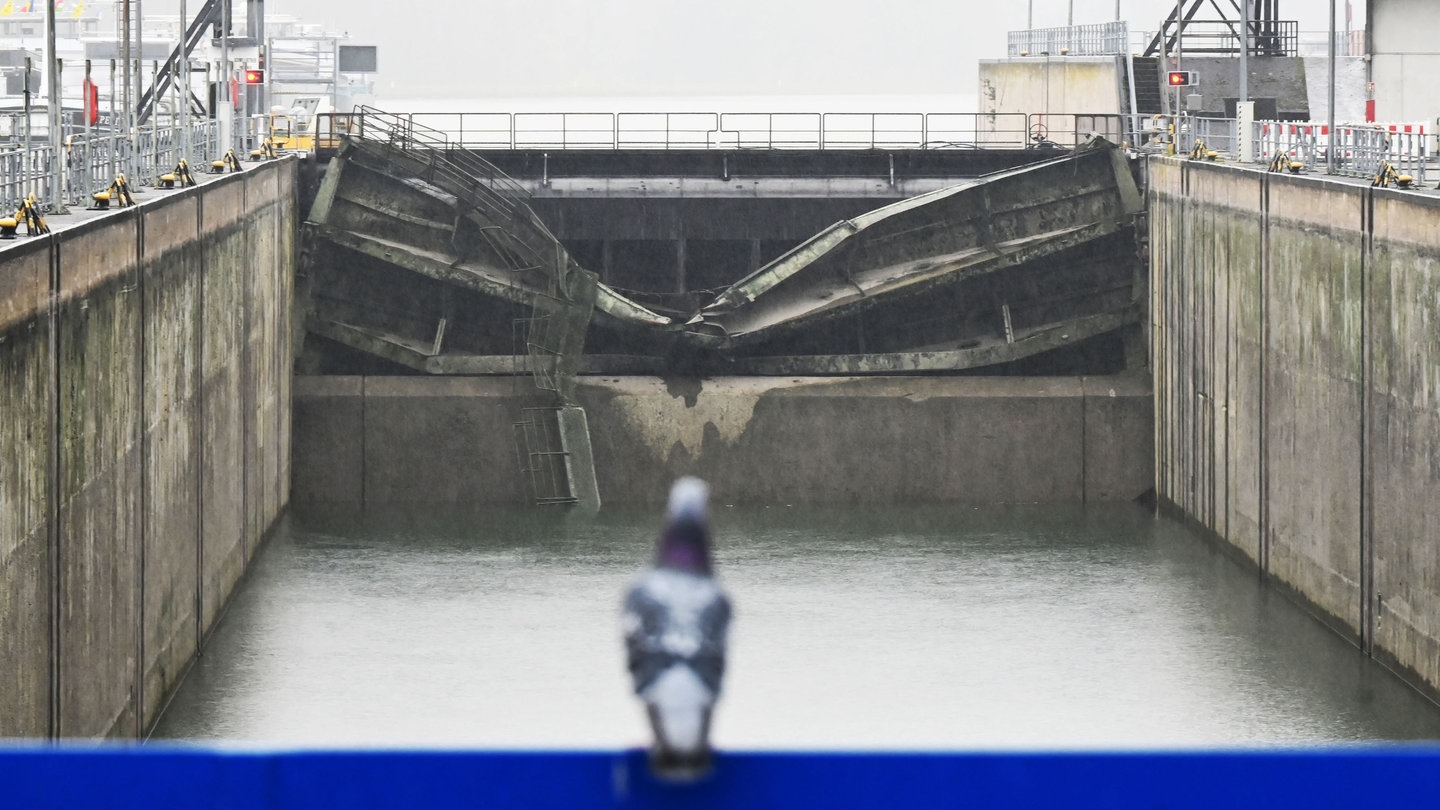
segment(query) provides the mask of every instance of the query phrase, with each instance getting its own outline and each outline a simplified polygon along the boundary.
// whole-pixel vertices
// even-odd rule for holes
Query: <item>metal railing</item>
[[[1187,116],[1182,119],[1181,143],[1185,145],[1184,151],[1189,152],[1197,142],[1203,143],[1208,150],[1212,150],[1220,154],[1236,155],[1238,147],[1238,134],[1236,119],[1210,118]]]
[[[1429,165],[1434,158],[1434,135],[1425,124],[1388,124],[1336,125],[1333,162],[1329,126],[1320,122],[1253,121],[1250,131],[1251,154],[1241,154],[1241,134],[1237,120],[1186,116],[1175,117],[1159,115],[1134,120],[1135,146],[1143,152],[1189,155],[1198,143],[1203,143],[1206,160],[1212,151],[1216,158],[1248,165],[1277,166],[1292,171],[1362,178],[1374,180],[1388,169],[1395,175],[1408,175],[1414,184],[1424,185],[1431,173]]]
[[[1334,160],[1330,159],[1330,136],[1328,126],[1316,123],[1256,122],[1255,131],[1259,162],[1269,162],[1279,155],[1288,154],[1309,169],[1338,175],[1374,179],[1387,164],[1399,174],[1408,175],[1421,185],[1427,181],[1427,165],[1431,157],[1431,136],[1418,125],[1337,125],[1335,132]]]
[[[1178,48],[1182,53],[1199,55],[1210,54],[1238,55],[1240,51],[1240,21],[1190,20],[1184,24]],[[1251,20],[1250,54],[1256,56],[1277,56],[1292,57],[1297,55],[1299,35],[1298,21],[1289,20],[1263,21]],[[1168,19],[1162,31],[1154,32],[1143,52],[1145,56],[1157,56],[1177,51],[1174,21]]]
[[[48,140],[16,143],[0,149],[0,213],[9,214],[32,193],[48,210],[90,204],[93,194],[109,187],[118,173],[125,173],[133,185],[153,185],[164,174],[173,170],[183,156],[197,173],[202,172],[212,159],[218,157],[219,134],[216,122],[205,120],[191,123],[188,154],[182,154],[183,139],[178,125],[156,123],[128,131],[113,129],[69,127],[58,159],[63,162],[61,188],[56,188],[56,153]]]
[[[407,149],[432,165],[432,170],[506,211],[529,199],[527,190],[474,152],[533,149],[656,150],[885,150],[1073,148],[1093,135],[1146,152],[1188,153],[1198,140],[1227,160],[1246,162],[1234,119],[1104,114],[940,113],[390,113],[362,106],[355,113],[319,115],[317,145],[334,147],[345,135],[383,141]],[[116,174],[124,171],[135,185],[152,184],[181,159],[178,127],[158,124],[127,132],[98,127],[69,135],[64,153],[63,189],[54,189],[54,159],[48,142],[0,148],[0,213],[18,206],[30,193],[43,203],[88,204],[93,193],[108,187]],[[1382,161],[1424,183],[1435,137],[1421,125],[1338,125],[1333,173],[1347,176],[1374,177]],[[1252,163],[1266,164],[1283,152],[1312,170],[1327,170],[1328,127],[1317,122],[1254,122]],[[189,159],[193,169],[202,172],[218,156],[219,132],[215,121],[192,122]],[[259,142],[264,133],[248,133],[239,143]],[[532,255],[522,264],[545,263]]]
[[[336,145],[344,135],[357,134],[369,138],[393,138],[442,148],[481,151],[531,150],[807,150],[1020,149],[1051,145],[1073,147],[1094,132],[1120,143],[1126,133],[1125,116],[1110,114],[940,113],[685,112],[423,113],[392,114],[361,107],[356,113],[322,115],[318,123],[320,144]]]
[[[1131,52],[1128,24],[1124,22],[1103,23],[1012,31],[1008,32],[1007,56],[1012,57],[1051,55],[1103,55],[1126,54]]]
[[[354,113],[323,116],[317,124],[320,128],[320,143],[345,135],[383,143],[409,153],[428,163],[434,173],[451,181],[452,190],[463,190],[463,194],[472,196],[474,202],[509,213],[528,202],[529,193],[519,184],[492,164],[451,141],[444,132],[417,122],[414,116],[391,114],[371,107],[359,107]]]

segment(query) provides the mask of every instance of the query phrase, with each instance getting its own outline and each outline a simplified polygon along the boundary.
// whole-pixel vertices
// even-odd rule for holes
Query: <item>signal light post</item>
[[[1167,72],[1166,79],[1167,87],[1174,89],[1175,97],[1173,125],[1174,131],[1171,141],[1172,147],[1176,152],[1180,152],[1180,136],[1181,132],[1180,119],[1186,113],[1181,103],[1181,88],[1194,87],[1197,83],[1194,71],[1174,70]]]
[[[246,119],[246,131],[251,136],[255,135],[256,120],[254,116],[261,115],[266,111],[267,107],[265,76],[265,69],[246,67],[241,74],[241,82],[244,88],[243,95]],[[268,137],[268,126],[264,131],[264,137]]]

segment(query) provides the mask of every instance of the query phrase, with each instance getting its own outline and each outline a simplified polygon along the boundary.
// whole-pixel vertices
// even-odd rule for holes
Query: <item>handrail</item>
[[[1103,55],[1128,54],[1130,36],[1127,22],[1110,22],[1013,31],[1008,32],[1007,57],[1016,57],[1050,55]]]
[[[170,172],[184,158],[197,174],[213,158],[218,157],[219,131],[216,121],[201,119],[190,121],[189,154],[180,151],[184,142],[178,122],[172,120],[161,126],[140,127],[127,131],[109,127],[78,131],[73,127],[67,127],[62,152],[57,157],[47,138],[27,143],[22,139],[0,145],[0,215],[9,213],[31,194],[47,209],[89,205],[93,194],[109,187],[118,173],[126,174],[134,186],[155,184],[163,174]],[[56,160],[62,167],[60,185],[56,185]]]
[[[379,137],[419,147],[481,151],[550,150],[807,150],[828,151],[859,150],[1020,149],[1048,146],[1074,147],[1093,131],[1119,143],[1124,138],[1123,117],[1111,114],[1049,114],[954,112],[642,112],[566,112],[390,113],[366,106],[353,113],[336,113],[320,117],[321,142],[351,133],[370,140]]]
[[[464,196],[481,197],[482,204],[494,205],[509,214],[529,199],[529,191],[492,164],[467,149],[451,144],[445,133],[416,122],[412,116],[393,114],[369,106],[361,106],[347,118],[353,137],[384,143],[428,162],[433,170],[455,181],[451,190]]]
[[[182,61],[188,59],[189,55],[203,37],[204,28],[216,22],[221,14],[220,3],[216,0],[206,0],[186,31],[183,43],[178,43],[159,71],[154,83],[144,91],[138,103],[136,121],[141,124],[146,123],[154,112],[157,100],[163,98],[181,71],[179,66]],[[185,104],[189,103],[189,88],[187,83]]]
[[[1276,154],[1285,153],[1306,170],[1373,179],[1383,164],[1426,184],[1434,134],[1424,124],[1338,125],[1333,169],[1328,167],[1329,129],[1321,122],[1256,122],[1245,139],[1233,119],[1103,114],[943,113],[730,113],[696,112],[392,114],[369,106],[352,113],[322,115],[317,128],[318,145],[332,144],[345,137],[380,140],[408,150],[455,194],[513,216],[520,204],[527,207],[531,192],[477,153],[523,149],[684,150],[898,150],[1072,148],[1094,134],[1141,151],[1188,154],[1198,140],[1221,159],[1266,166]],[[173,167],[180,157],[178,132],[173,124],[124,132],[106,127],[68,135],[63,188],[53,188],[55,158],[47,144],[0,146],[0,210],[13,208],[31,192],[43,203],[83,204],[121,172],[144,184]],[[192,121],[190,163],[197,167],[216,157],[219,141],[215,121]],[[553,240],[539,220],[531,217],[531,227],[547,244]],[[1240,155],[1244,142],[1255,144],[1252,155]],[[561,133],[558,139],[542,137],[546,131]]]
[[[1183,22],[1181,50],[1185,53],[1198,54],[1239,54],[1242,22],[1236,20],[1198,20],[1190,19]],[[1257,56],[1283,56],[1292,57],[1297,55],[1298,22],[1291,20],[1253,20],[1249,21],[1250,33],[1250,54]],[[1152,57],[1175,52],[1177,33],[1173,12],[1143,51],[1143,56]]]
[[[416,122],[413,116],[389,113],[369,106],[360,106],[346,117],[347,137],[379,143],[404,152],[428,165],[430,172],[427,179],[440,181],[442,187],[492,216],[497,212],[511,221],[502,232],[506,243],[502,252],[525,252],[525,262],[513,262],[513,270],[535,270],[556,262],[555,272],[545,277],[554,287],[552,295],[563,296],[564,254],[559,242],[529,206],[530,193],[526,188],[475,152],[451,142],[445,133]]]

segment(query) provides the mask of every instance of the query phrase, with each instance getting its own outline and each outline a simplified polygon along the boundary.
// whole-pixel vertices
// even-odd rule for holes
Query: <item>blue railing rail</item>
[[[688,808],[882,808],[905,807],[1124,809],[1214,810],[1218,808],[1432,808],[1440,791],[1440,748],[1386,745],[1288,750],[1145,752],[738,752],[721,754],[708,777],[689,783],[665,782],[652,777],[642,751],[265,751],[153,746],[69,747],[0,748],[0,776],[4,806],[19,808],[220,808],[229,810],[411,808]]]
[[[1046,142],[1072,147],[1095,131],[1117,142],[1125,135],[1124,116],[1108,114],[989,113],[964,112],[468,112],[419,112],[396,114],[363,107],[352,113],[324,115],[319,123],[321,144],[331,142],[344,135],[379,130],[421,132],[454,148],[481,151],[530,150],[817,150],[1024,149]]]

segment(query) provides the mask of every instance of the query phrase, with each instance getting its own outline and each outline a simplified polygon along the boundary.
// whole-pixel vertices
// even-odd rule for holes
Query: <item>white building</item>
[[[1369,32],[1370,78],[1375,121],[1421,121],[1435,123],[1440,112],[1440,47],[1440,3],[1435,0],[1369,0],[1367,7],[1367,28]]]

